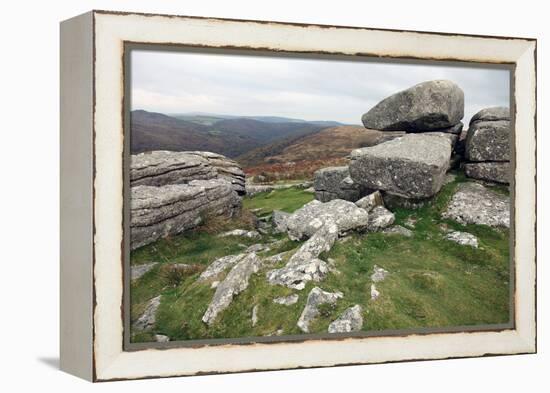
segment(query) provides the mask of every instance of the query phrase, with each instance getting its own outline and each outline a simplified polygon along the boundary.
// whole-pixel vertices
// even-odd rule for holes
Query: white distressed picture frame
[[[267,22],[93,11],[61,23],[61,30],[61,369],[92,381],[98,381],[312,367],[527,353],[536,352],[536,39],[473,36]],[[262,343],[124,350],[124,281],[124,189],[124,50],[126,42],[191,47],[225,48],[295,53],[377,57],[391,59],[420,59],[513,65],[513,97],[512,116],[516,133],[521,131],[521,138],[514,137],[514,180],[512,184],[513,213],[512,236],[514,268],[514,327],[497,331],[476,331],[368,337],[351,337],[332,340],[311,339],[301,342]]]

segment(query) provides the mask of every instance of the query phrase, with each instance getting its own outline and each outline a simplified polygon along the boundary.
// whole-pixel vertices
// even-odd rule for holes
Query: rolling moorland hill
[[[236,158],[248,175],[266,174],[274,176],[278,173],[284,173],[289,179],[295,177],[310,177],[315,170],[331,165],[340,165],[346,162],[346,158],[352,150],[363,147],[372,146],[392,137],[402,135],[398,132],[384,132],[366,129],[362,126],[339,126],[327,128],[318,132],[306,135],[290,137],[252,150]]]
[[[199,150],[217,153],[233,158],[259,147],[290,137],[299,137],[319,132],[333,122],[310,122],[281,118],[281,122],[274,122],[275,118],[266,117],[267,121],[262,121],[251,118],[219,118],[214,115],[202,116],[187,116],[187,120],[166,115],[142,110],[137,110],[131,112],[131,150],[133,154],[147,151],[160,150],[183,151]]]

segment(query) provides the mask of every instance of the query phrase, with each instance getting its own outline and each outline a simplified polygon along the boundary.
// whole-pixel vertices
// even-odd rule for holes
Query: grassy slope
[[[465,227],[452,221],[440,219],[440,213],[446,204],[458,182],[465,180],[459,176],[456,181],[446,186],[433,205],[413,211],[402,209],[396,211],[396,222],[402,224],[411,216],[417,220],[413,238],[407,238],[379,233],[355,234],[347,242],[338,242],[323,258],[334,258],[339,274],[331,274],[321,283],[309,283],[303,291],[294,291],[284,287],[267,285],[264,271],[252,276],[248,289],[237,296],[212,327],[207,328],[200,320],[215,291],[207,284],[199,284],[195,282],[198,273],[186,279],[174,288],[156,268],[131,286],[132,319],[138,318],[148,300],[162,292],[162,301],[158,312],[156,333],[167,334],[173,340],[254,336],[271,334],[282,328],[285,334],[299,334],[296,323],[304,306],[308,292],[315,284],[328,291],[341,290],[345,295],[334,308],[324,306],[321,317],[312,325],[311,332],[326,332],[328,324],[346,308],[355,304],[362,304],[364,309],[364,330],[402,329],[421,327],[438,327],[500,323],[507,322],[509,317],[509,270],[508,231],[473,225]],[[219,256],[235,253],[253,241],[239,238],[218,238],[206,232],[194,232],[146,246],[132,253],[132,264],[150,261],[191,263],[206,265]],[[274,209],[293,211],[312,199],[312,195],[301,190],[286,189],[245,199],[244,205],[248,209],[262,207],[266,213]],[[445,224],[451,228],[471,232],[480,238],[480,248],[474,249],[444,240],[440,224]],[[375,301],[370,300],[370,275],[375,264],[391,272],[386,280],[375,285],[382,295]],[[272,302],[273,297],[288,295],[297,292],[300,296],[297,304],[290,306],[279,305]],[[288,240],[268,254],[295,248],[300,243]],[[259,322],[254,328],[251,324],[251,311],[255,304],[259,305]],[[152,331],[135,335],[134,341],[150,341]]]

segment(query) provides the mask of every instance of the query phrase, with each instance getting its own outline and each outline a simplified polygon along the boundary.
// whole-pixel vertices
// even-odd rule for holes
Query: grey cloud
[[[183,52],[133,51],[132,56],[132,108],[168,113],[207,112],[240,115],[274,115],[301,118],[309,120],[335,120],[352,124],[359,124],[361,115],[386,96],[426,80],[437,79],[449,79],[461,86],[465,93],[465,124],[475,112],[484,107],[499,105],[509,105],[509,74],[507,70],[467,67],[309,59],[188,53]]]

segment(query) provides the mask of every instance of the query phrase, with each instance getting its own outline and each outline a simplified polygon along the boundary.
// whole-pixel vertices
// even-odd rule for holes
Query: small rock
[[[370,292],[371,298],[371,300],[377,300],[380,295],[380,293],[376,288],[374,284],[371,284]]]
[[[318,287],[314,287],[309,294],[304,308],[297,323],[297,327],[305,333],[309,333],[309,325],[313,319],[317,318],[319,314],[318,306],[322,304],[335,304],[338,299],[343,297],[343,293],[339,292],[332,293],[324,291]]]
[[[382,206],[377,206],[372,209],[369,215],[368,220],[368,225],[367,227],[368,231],[375,232],[385,228],[391,225],[395,220],[395,215],[384,207]]]
[[[362,198],[355,202],[355,204],[359,207],[364,209],[368,212],[370,212],[374,207],[379,206],[384,206],[384,202],[381,194],[380,191],[376,191]]]
[[[383,230],[382,232],[386,234],[395,235],[399,235],[407,237],[412,237],[414,233],[410,230],[400,225],[394,225],[390,227]]]
[[[151,328],[155,325],[156,321],[156,313],[160,305],[161,297],[160,295],[150,300],[145,310],[141,316],[135,321],[133,325],[133,329],[138,331],[147,329]]]
[[[157,262],[150,262],[152,263],[148,263],[137,265],[131,265],[130,270],[131,268],[131,279],[132,281],[136,280],[140,278],[152,269],[157,265]]]
[[[232,269],[227,276],[217,287],[213,298],[201,320],[209,325],[212,325],[218,314],[227,308],[231,304],[233,297],[245,290],[248,286],[250,276],[258,271],[261,261],[255,253],[250,253],[240,260]]]
[[[293,254],[286,265],[282,268],[269,271],[266,276],[270,284],[275,285],[281,285],[300,290],[304,288],[307,281],[320,281],[328,272],[328,268],[327,263],[317,258],[323,251],[329,251],[332,247],[338,235],[338,229],[335,223],[329,223],[324,225]]]
[[[477,237],[467,232],[453,231],[454,232],[449,232],[445,237],[446,239],[462,245],[470,246],[476,248],[478,247],[478,241]]]
[[[359,304],[345,310],[343,314],[336,320],[331,323],[328,328],[328,333],[347,333],[361,330],[363,323],[362,312],[362,308]]]
[[[278,304],[285,305],[291,305],[295,304],[298,300],[299,299],[299,295],[297,294],[293,294],[285,297],[278,297],[273,299],[273,302]]]
[[[159,334],[157,334],[153,337],[155,337],[155,341],[161,343],[165,343],[170,341],[170,338],[168,336]]]
[[[409,228],[410,228],[414,229],[416,225],[417,221],[417,219],[413,217],[409,217],[405,220],[404,225],[407,226]]]
[[[247,253],[256,252],[267,251],[270,249],[268,245],[257,243],[259,244],[255,244],[248,247],[245,252]]]
[[[251,320],[253,328],[254,327],[257,325],[258,321],[258,310],[259,306],[257,305],[255,305],[252,310],[252,315]]]
[[[218,237],[238,236],[247,238],[254,239],[261,237],[259,233],[258,232],[253,230],[249,231],[242,229],[235,229],[218,235]]]
[[[384,280],[389,273],[388,271],[382,268],[375,265],[373,269],[373,273],[371,276],[371,280],[374,282],[379,282]]]
[[[245,257],[248,254],[244,253],[232,255],[222,257],[217,259],[208,266],[207,269],[202,272],[198,279],[198,282],[208,280],[217,276],[229,268],[232,267]]]

